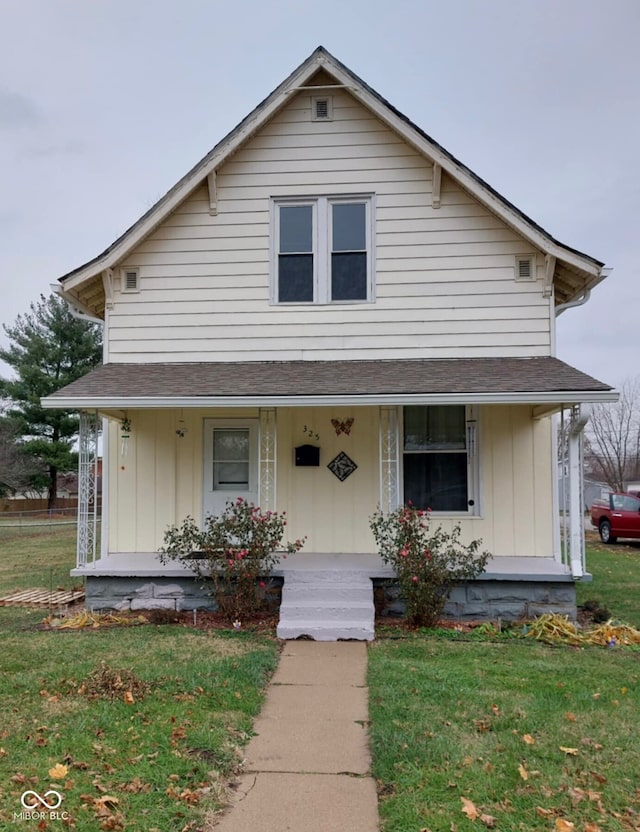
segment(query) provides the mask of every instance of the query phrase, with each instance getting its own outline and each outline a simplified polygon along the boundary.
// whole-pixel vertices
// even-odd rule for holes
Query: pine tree
[[[49,509],[56,504],[58,473],[75,469],[77,458],[73,450],[73,442],[78,433],[79,417],[71,411],[49,410],[41,406],[40,399],[79,378],[100,362],[102,354],[102,333],[100,327],[73,317],[64,301],[56,295],[47,296],[41,295],[39,302],[30,304],[30,313],[19,315],[12,326],[2,326],[11,343],[7,348],[0,348],[0,358],[14,370],[15,378],[0,378],[0,397],[9,400],[5,413],[18,435],[23,438],[22,449],[46,467]]]

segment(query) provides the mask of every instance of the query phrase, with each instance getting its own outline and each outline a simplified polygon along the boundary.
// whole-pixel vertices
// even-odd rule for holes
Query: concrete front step
[[[372,641],[374,637],[374,627],[372,622],[370,626],[366,626],[360,621],[307,621],[303,620],[283,624],[281,619],[277,629],[277,636],[282,639],[294,639],[302,637],[308,637],[318,641],[337,641],[343,639],[348,639]]]
[[[367,584],[329,584],[325,582],[320,584],[313,584],[313,597],[317,603],[331,602],[338,603],[345,601],[349,604],[359,601],[367,602],[371,601],[371,581],[367,580]],[[287,599],[296,602],[306,603],[310,596],[309,583],[290,582],[287,578]]]
[[[374,622],[373,585],[367,574],[362,572],[328,569],[285,572],[279,623],[277,629],[278,638],[293,639],[304,636],[320,641],[335,641],[342,639],[372,640],[374,636]]]
[[[374,608],[372,602],[357,601],[350,604],[345,603],[338,605],[334,602],[319,603],[316,599],[303,604],[293,603],[288,600],[280,606],[280,620],[294,621],[299,620],[331,620],[335,621],[344,619],[353,621],[368,622],[371,618]]]

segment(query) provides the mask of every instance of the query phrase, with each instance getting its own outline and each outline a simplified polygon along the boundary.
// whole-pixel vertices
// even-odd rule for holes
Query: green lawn
[[[579,605],[590,599],[597,599],[601,606],[606,606],[614,617],[640,629],[640,542],[630,542],[626,545],[618,544],[606,546],[596,541],[594,535],[587,548],[586,559],[587,569],[593,576],[592,583],[578,583],[577,588]]]
[[[83,631],[44,631],[38,628],[46,612],[12,608],[0,608],[0,827],[14,829],[14,814],[23,811],[21,796],[27,789],[42,794],[53,789],[63,795],[59,811],[68,812],[67,824],[49,818],[41,828],[36,821],[17,818],[26,828],[65,829],[72,823],[83,832],[106,830],[137,832],[195,829],[200,827],[203,814],[224,802],[223,786],[240,759],[238,750],[250,736],[253,719],[261,707],[263,691],[278,661],[278,644],[272,637],[242,632],[206,632],[176,625],[160,626],[147,625]],[[27,586],[73,586],[69,571],[75,560],[74,534],[68,529],[45,537],[20,535],[0,540],[0,593]]]
[[[640,816],[640,762],[638,730],[640,707],[640,653],[627,650],[552,648],[532,642],[473,643],[422,635],[403,639],[377,641],[369,650],[369,691],[373,772],[378,782],[383,832],[444,832],[492,828],[505,832],[545,832],[556,829],[584,832],[637,830]],[[463,813],[466,804],[468,814],[478,813],[475,821]],[[554,825],[562,820],[575,825]]]
[[[373,770],[379,786],[383,832],[447,832],[493,828],[506,832],[627,832],[640,828],[640,764],[637,715],[640,711],[640,651],[628,649],[549,647],[523,640],[466,641],[463,634],[415,634],[399,630],[380,638],[369,650],[369,687]],[[241,632],[211,634],[179,626],[141,626],[74,632],[38,630],[43,612],[0,608],[0,643],[3,673],[0,677],[0,820],[10,823],[27,788],[40,793],[57,789],[78,830],[197,830],[203,813],[222,801],[221,786],[237,762],[238,748],[247,740],[265,686],[277,662],[278,643],[270,637]],[[27,586],[73,586],[68,573],[75,560],[75,532],[68,527],[46,536],[17,534],[0,539],[0,593]],[[595,580],[578,586],[579,601],[595,598],[617,618],[640,627],[640,547],[590,545],[586,561]],[[134,673],[109,699],[106,681],[89,697],[104,660],[110,668]],[[135,682],[148,684],[148,693],[140,696]]]
[[[503,832],[627,832],[640,829],[640,650],[634,649],[551,647],[524,640],[484,642],[453,633],[413,634],[397,630],[391,638],[380,638],[369,650],[369,688],[373,771],[378,783],[383,832],[448,832],[494,828]],[[590,541],[586,562],[594,582],[578,585],[578,602],[596,598],[615,618],[640,628],[640,545],[606,547]]]
[[[59,588],[69,589],[82,584],[81,580],[72,578],[69,573],[76,563],[76,525],[62,525],[58,527],[45,527],[48,531],[0,528],[0,596],[17,589],[30,588]]]

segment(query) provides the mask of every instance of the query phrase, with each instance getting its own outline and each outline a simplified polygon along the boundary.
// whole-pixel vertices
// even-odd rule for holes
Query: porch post
[[[276,455],[277,447],[276,414],[275,408],[261,408],[259,412],[259,502],[262,510],[276,511]]]
[[[585,543],[583,499],[583,431],[590,414],[588,408],[577,405],[572,408],[568,436],[569,499],[569,560],[573,577],[580,578],[585,574]]]
[[[77,567],[95,563],[96,557],[97,522],[97,490],[98,436],[99,430],[97,417],[83,410],[80,414],[79,437],[78,503],[77,516]]]
[[[399,468],[398,445],[398,409],[394,407],[380,407],[379,437],[380,455],[380,508],[385,514],[395,511],[399,504]]]

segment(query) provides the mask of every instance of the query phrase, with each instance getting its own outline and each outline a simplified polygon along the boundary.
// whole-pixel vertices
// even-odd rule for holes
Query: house
[[[61,278],[58,292],[82,314],[105,321],[105,364],[44,400],[45,406],[82,412],[80,476],[84,518],[80,526],[76,574],[86,577],[87,603],[93,607],[196,606],[206,602],[187,570],[161,565],[156,555],[168,524],[218,511],[237,495],[288,514],[291,537],[308,536],[305,551],[281,564],[284,589],[280,634],[367,638],[373,636],[372,584],[389,575],[376,555],[368,520],[378,505],[388,511],[405,501],[433,509],[434,520],[448,527],[459,522],[467,539],[479,538],[494,557],[480,580],[454,590],[447,610],[454,616],[515,617],[551,610],[575,613],[575,581],[585,576],[579,445],[587,403],[616,400],[611,388],[555,358],[555,316],[584,300],[605,275],[602,263],[557,241],[444,149],[321,46],[105,252]],[[568,545],[561,547],[552,416],[562,409],[570,410],[569,467],[575,487]],[[103,543],[97,552],[91,476],[97,450],[95,416],[104,421]],[[337,612],[339,590],[352,585],[363,600]]]

